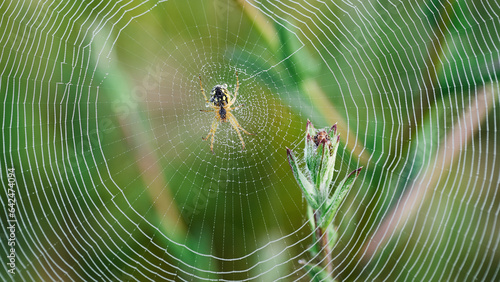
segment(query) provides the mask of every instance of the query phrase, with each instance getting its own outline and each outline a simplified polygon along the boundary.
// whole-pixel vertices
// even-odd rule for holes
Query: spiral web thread
[[[301,157],[306,119],[311,119],[318,129],[337,123],[342,137],[334,180],[338,183],[354,168],[365,167],[333,220],[339,234],[332,250],[332,277],[339,280],[391,280],[396,281],[499,280],[499,215],[498,100],[500,1],[240,1],[162,1],[71,2],[5,1],[0,4],[2,124],[2,217],[2,280],[36,281],[41,280],[236,280],[287,281],[312,279],[309,269],[298,260],[326,270],[321,256],[309,253],[315,232],[308,223],[305,202],[286,161],[286,146]],[[220,123],[214,136],[214,155],[210,150],[210,139],[204,142],[216,113],[199,111],[208,109],[200,89],[200,79],[208,97],[213,86],[225,84],[234,96],[237,71],[240,85],[235,106],[244,105],[231,112],[243,128],[256,135],[242,134],[245,148],[229,123]],[[15,274],[9,273],[10,254],[15,253]]]

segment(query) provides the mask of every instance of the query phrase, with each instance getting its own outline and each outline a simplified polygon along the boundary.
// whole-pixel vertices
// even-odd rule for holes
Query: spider
[[[239,86],[238,73],[236,70],[236,86],[233,99],[227,88],[227,84],[217,85],[211,90],[211,98],[208,100],[202,85],[201,74],[199,77],[201,90],[206,102],[213,110],[199,110],[203,112],[214,112],[215,116],[212,123],[210,131],[206,137],[201,139],[206,140],[211,136],[211,143],[210,148],[213,154],[215,154],[213,150],[214,138],[215,133],[220,122],[225,122],[229,121],[236,132],[241,142],[243,151],[245,147],[245,144],[240,132],[240,128],[245,133],[249,135],[255,135],[250,133],[240,126],[237,120],[231,112],[243,106],[241,105],[231,108],[231,107],[235,102],[237,97]]]

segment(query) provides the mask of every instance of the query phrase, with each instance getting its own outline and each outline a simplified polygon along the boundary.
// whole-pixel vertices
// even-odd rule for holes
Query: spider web
[[[333,220],[339,236],[332,250],[331,277],[337,280],[389,281],[498,280],[500,275],[500,216],[498,138],[500,15],[500,1],[429,0],[413,1],[321,1],[170,0],[164,1],[5,1],[0,4],[1,50],[2,140],[1,176],[3,188],[1,221],[2,280],[150,280],[201,281],[205,280],[312,281],[310,265],[325,269],[322,256],[309,253],[316,232],[308,225],[307,205],[286,161],[286,147],[301,157],[307,118],[319,129],[337,123],[342,137],[334,176],[337,184],[353,169],[364,168]],[[243,128],[256,135],[243,135],[245,149],[229,123],[220,123],[214,137],[214,155],[210,150],[210,140],[204,142],[216,113],[199,111],[207,109],[200,87],[199,76],[208,95],[213,86],[226,83],[233,94],[238,71],[240,86],[233,114]]]

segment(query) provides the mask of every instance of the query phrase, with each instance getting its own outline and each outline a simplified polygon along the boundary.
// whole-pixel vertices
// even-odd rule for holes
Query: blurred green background
[[[337,123],[341,134],[337,181],[359,165],[365,168],[336,217],[340,238],[333,251],[335,277],[339,280],[389,280],[393,281],[494,280],[499,279],[499,221],[498,98],[500,5],[499,1],[406,1],[402,2],[296,1],[171,0],[165,1],[2,2],[2,44],[0,92],[4,101],[2,131],[2,171],[15,166],[18,185],[17,280],[199,280],[212,279],[273,281],[310,280],[298,259],[307,258],[312,234],[306,219],[306,204],[286,162],[286,146],[301,154],[307,118],[320,128]],[[219,125],[212,155],[209,141],[200,140],[208,133],[214,114],[199,112],[206,107],[199,86],[199,75],[208,94],[214,85],[227,83],[234,92],[237,70],[241,84],[237,103],[246,105],[233,113],[243,127],[257,136],[242,135],[247,146],[243,152],[237,134],[226,124]],[[7,226],[7,217],[2,213],[2,225]]]

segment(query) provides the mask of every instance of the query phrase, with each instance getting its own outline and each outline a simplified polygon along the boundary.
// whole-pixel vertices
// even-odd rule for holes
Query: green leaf
[[[362,166],[347,175],[345,179],[344,179],[336,190],[334,194],[330,199],[326,209],[324,219],[327,219],[321,222],[320,226],[324,228],[330,225],[333,220],[333,216],[334,216],[340,204],[347,194],[352,185],[359,174],[362,168]]]
[[[310,173],[312,182],[316,184],[316,173],[318,165],[318,160],[315,156],[316,152],[316,146],[313,139],[317,132],[312,123],[307,119],[306,131],[305,144],[304,155],[304,159],[306,163],[306,166]]]
[[[331,140],[330,141],[330,145],[324,147],[325,152],[321,152],[323,155],[321,169],[319,172],[319,189],[324,197],[327,198],[330,192],[328,188],[332,187],[332,182],[335,164],[335,161],[339,144],[338,136],[330,136]]]
[[[316,166],[314,167],[314,171],[310,171],[313,175],[313,182],[318,190],[319,191],[323,192],[320,188],[323,181],[323,175],[328,163],[329,157],[328,153],[329,149],[326,143],[320,143],[317,147],[316,151],[313,156],[310,156],[310,158],[313,158],[316,163]],[[322,197],[325,197],[318,202],[324,202],[322,201],[326,199],[326,194],[322,192]]]
[[[314,210],[318,209],[317,199],[316,201],[317,196],[313,186],[304,174],[300,170],[298,166],[295,158],[292,151],[287,147],[287,156],[289,164],[292,170],[294,176],[299,186],[302,190],[305,197],[308,203]]]

